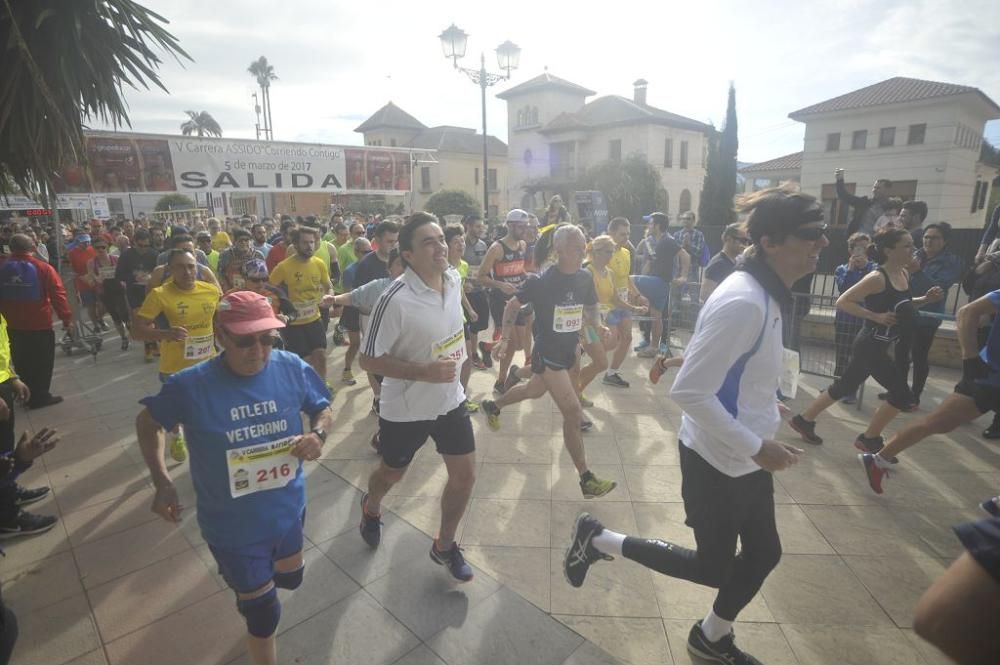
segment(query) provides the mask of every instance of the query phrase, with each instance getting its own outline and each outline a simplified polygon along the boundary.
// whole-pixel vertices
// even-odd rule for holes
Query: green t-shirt
[[[337,251],[339,265],[342,276],[348,267],[357,261],[356,257],[353,250],[353,241],[351,240],[342,245]],[[342,278],[335,285],[335,292],[339,294],[344,292]]]

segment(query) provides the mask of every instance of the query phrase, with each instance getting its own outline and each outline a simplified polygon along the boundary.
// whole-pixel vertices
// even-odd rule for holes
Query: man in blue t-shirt
[[[296,355],[271,349],[277,329],[284,327],[263,295],[245,290],[224,295],[217,308],[216,339],[224,353],[170,376],[158,394],[140,400],[145,407],[137,419],[137,437],[156,489],[152,510],[168,521],[179,522],[182,508],[165,464],[163,432],[182,424],[186,430],[199,526],[224,578],[237,595],[237,610],[244,616],[249,631],[248,646],[254,665],[276,663],[275,636],[281,611],[277,588],[294,589],[301,585],[304,569],[302,553],[306,489],[301,460],[317,460],[332,422],[329,391],[316,372]],[[311,431],[304,432],[301,414],[309,416]]]
[[[994,318],[985,347],[979,349],[977,342],[977,328],[982,317],[1000,313],[1000,290],[996,290],[960,308],[957,317],[958,337],[963,359],[962,379],[955,387],[953,392],[932,412],[918,422],[897,432],[879,452],[859,455],[870,485],[876,493],[882,494],[882,482],[898,454],[929,436],[951,432],[960,425],[970,422],[987,412],[1000,409],[1000,317]]]

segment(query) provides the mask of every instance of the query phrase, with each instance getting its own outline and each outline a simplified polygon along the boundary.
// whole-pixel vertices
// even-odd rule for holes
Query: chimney
[[[634,87],[634,102],[641,106],[646,106],[646,94],[648,81],[640,78],[633,83]]]

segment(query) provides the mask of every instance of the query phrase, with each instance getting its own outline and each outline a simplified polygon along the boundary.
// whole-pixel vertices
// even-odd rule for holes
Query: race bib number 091
[[[553,321],[553,331],[559,333],[567,333],[579,331],[582,327],[583,305],[561,305],[555,307]]]
[[[238,448],[227,451],[227,460],[230,484],[231,496],[235,498],[258,492],[284,487],[296,477],[299,460],[290,454],[295,437],[288,437],[277,441]]]

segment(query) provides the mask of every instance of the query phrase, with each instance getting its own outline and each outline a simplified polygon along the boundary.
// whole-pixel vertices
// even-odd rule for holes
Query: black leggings
[[[836,361],[833,376],[838,378],[843,376],[850,362],[852,350],[856,337],[862,326],[860,322],[853,320],[835,320],[835,343]]]
[[[888,402],[897,409],[905,409],[914,403],[913,395],[908,386],[905,377],[900,371],[888,353],[889,342],[875,339],[869,329],[863,329],[856,337],[850,362],[843,375],[835,380],[827,390],[828,396],[838,401],[847,395],[854,395],[860,386],[871,376],[888,391]]]
[[[660,540],[627,537],[623,544],[623,556],[662,574],[719,589],[712,611],[722,619],[734,621],[739,613],[754,597],[781,557],[780,539],[776,528],[772,476],[768,471],[761,470],[736,478],[728,476],[715,469],[699,455],[679,442],[682,477],[682,492],[687,516],[686,524],[694,530],[697,547],[695,551]],[[737,539],[741,547],[737,554]]]
[[[929,353],[937,331],[940,325],[940,320],[932,320],[935,324],[926,326],[918,325],[909,336],[900,339],[896,346],[895,353],[895,362],[900,373],[904,378],[908,377],[911,363],[913,368],[912,391],[915,400],[919,400],[929,375]]]

